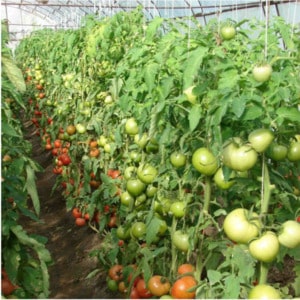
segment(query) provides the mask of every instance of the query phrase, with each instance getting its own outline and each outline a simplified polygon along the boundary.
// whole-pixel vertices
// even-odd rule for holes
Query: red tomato
[[[78,209],[80,208],[74,207],[72,211],[72,214],[74,218],[81,218],[82,216],[82,214],[80,210]]]
[[[136,288],[138,293],[141,298],[149,298],[153,296],[148,288],[147,288],[145,280],[142,277],[137,283]]]
[[[191,273],[195,271],[195,267],[191,264],[185,263],[187,264],[183,264],[178,267],[177,273],[180,275],[186,274],[187,273]]]
[[[77,226],[81,227],[85,225],[86,225],[86,220],[83,218],[76,218],[75,223]]]
[[[192,276],[184,276],[175,281],[171,289],[171,294],[173,298],[178,299],[194,299],[195,297],[195,291],[188,291],[194,287],[196,287],[197,283],[194,277]]]
[[[123,277],[123,272],[122,274],[123,268],[123,266],[119,264],[118,264],[111,266],[108,272],[108,276],[112,279],[118,281],[122,279]]]

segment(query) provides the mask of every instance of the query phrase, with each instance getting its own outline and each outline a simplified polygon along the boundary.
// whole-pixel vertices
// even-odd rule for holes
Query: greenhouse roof
[[[11,41],[17,41],[21,39],[31,31],[43,28],[51,28],[55,29],[64,28],[77,28],[81,26],[83,18],[87,15],[95,15],[101,17],[110,16],[121,11],[130,11],[140,6],[148,20],[156,17],[171,18],[180,18],[194,16],[200,23],[204,25],[212,18],[239,20],[253,18],[258,18],[264,20],[274,16],[281,16],[288,22],[295,24],[300,23],[300,0],[278,0],[274,1],[268,0],[3,0],[1,3],[1,19],[7,21]]]

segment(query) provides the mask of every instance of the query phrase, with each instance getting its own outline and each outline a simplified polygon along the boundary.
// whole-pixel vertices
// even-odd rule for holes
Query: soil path
[[[94,270],[99,267],[97,259],[90,257],[89,253],[92,249],[99,248],[101,243],[99,236],[88,227],[76,227],[71,212],[67,212],[65,202],[59,191],[51,192],[55,182],[55,175],[52,171],[53,167],[53,163],[51,154],[41,148],[39,139],[33,132],[32,125],[26,128],[26,139],[32,143],[33,149],[33,159],[37,162],[44,168],[43,172],[37,174],[37,178],[36,182],[38,190],[41,206],[41,214],[40,212],[41,225],[25,217],[22,220],[22,224],[28,232],[45,236],[48,240],[46,247],[50,252],[54,263],[49,267],[50,281],[50,298],[59,299],[105,299],[117,297],[107,289],[106,282],[106,274],[104,271],[99,273],[94,277],[90,279],[86,279],[87,275]]]

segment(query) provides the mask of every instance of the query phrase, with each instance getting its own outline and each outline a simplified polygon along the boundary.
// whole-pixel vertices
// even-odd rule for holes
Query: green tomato
[[[258,216],[255,212],[250,213],[247,209],[241,208],[237,208],[229,213],[225,218],[223,225],[223,228],[225,233],[229,239],[237,243],[247,244],[251,240],[258,236],[261,225],[260,221],[258,220]]]
[[[107,142],[104,146],[104,152],[109,153],[111,152],[111,145],[108,143]]]
[[[127,180],[132,179],[130,178],[134,178],[133,177],[136,172],[136,167],[134,166],[129,166],[125,169],[124,174],[124,178]]]
[[[81,134],[85,133],[86,132],[86,128],[83,124],[79,123],[74,127],[76,127],[76,131]]]
[[[292,162],[295,162],[300,160],[300,142],[298,141],[296,142],[291,142],[291,144],[289,146],[287,156],[288,160]]]
[[[135,197],[141,195],[144,191],[146,189],[146,185],[139,179],[129,179],[126,184],[126,188],[129,193],[133,196]]]
[[[288,148],[284,145],[279,144],[273,141],[267,150],[267,155],[272,159],[276,161],[281,161],[285,159],[287,155],[288,151]]]
[[[281,297],[280,292],[271,286],[266,284],[259,284],[251,289],[248,296],[248,299],[261,299],[265,300],[270,299],[281,299]]]
[[[122,204],[128,207],[129,207],[133,204],[134,200],[133,196],[127,191],[123,192],[120,196],[120,200]]]
[[[173,152],[170,157],[171,164],[176,168],[179,168],[185,166],[186,162],[186,155],[182,154],[184,153],[177,152]]]
[[[139,239],[143,237],[145,235],[146,231],[146,224],[142,222],[136,222],[132,225],[131,230],[131,235],[136,238]]]
[[[126,240],[130,238],[130,230],[128,229],[126,229],[122,226],[118,226],[118,228],[116,230],[116,234],[118,238],[122,240]]]
[[[277,237],[274,232],[268,231],[267,232],[257,239],[250,242],[249,247],[249,251],[252,256],[256,259],[260,261],[268,263],[273,261],[279,253],[279,249],[280,245]]]
[[[233,172],[232,172],[229,180],[227,181],[225,180],[222,168],[219,168],[216,173],[215,173],[213,178],[216,185],[221,189],[226,190],[230,188],[235,182],[236,181],[232,180],[233,176]]]
[[[130,135],[131,135],[135,136],[134,135],[138,134],[139,129],[138,126],[138,125],[135,119],[134,118],[130,118],[126,121],[125,126],[125,132]]]
[[[265,65],[257,65],[253,68],[252,72],[254,79],[258,82],[264,82],[268,81],[271,76],[272,72],[272,68],[271,65],[267,64],[263,64]]]
[[[161,198],[157,201],[155,201],[154,206],[155,212],[156,212],[160,214],[164,215],[168,213],[170,209],[171,203],[170,199],[166,198]]]
[[[134,162],[140,162],[142,158],[141,152],[140,154],[138,151],[131,151],[129,155],[131,160]]]
[[[222,152],[223,164],[233,170],[237,171],[242,172],[246,171],[250,169],[256,164],[258,156],[257,152],[249,145],[242,143],[241,139],[237,138],[233,138],[225,143],[224,147]]]
[[[249,134],[248,139],[253,149],[255,149],[258,153],[262,153],[263,152],[267,149],[274,139],[274,135],[272,131],[268,129],[261,128],[253,131]]]
[[[107,144],[108,140],[104,135],[101,135],[97,141],[97,142],[99,146],[103,147]]]
[[[148,139],[148,135],[147,133],[143,133],[141,136],[138,134],[135,135],[134,138],[135,143],[142,149],[145,148],[145,147],[148,142],[149,138]]]
[[[194,84],[193,86],[191,86],[184,90],[183,93],[186,97],[186,98],[190,103],[195,104],[197,99],[197,96],[193,93],[193,89],[195,88]]]
[[[297,221],[291,220],[287,220],[289,221],[284,222],[281,227],[281,230],[278,235],[278,239],[280,244],[288,248],[295,248],[299,246],[300,246],[300,225]]]
[[[158,172],[156,168],[149,164],[143,164],[139,166],[137,170],[137,175],[140,180],[144,183],[146,184],[150,184],[156,179]]]
[[[170,207],[170,211],[175,217],[180,218],[184,216],[185,215],[186,207],[186,203],[182,201],[176,201],[172,203]]]
[[[225,40],[229,40],[235,37],[236,33],[236,30],[234,26],[232,25],[225,25],[223,26],[222,26],[220,31],[221,37]]]
[[[218,162],[216,158],[209,149],[203,147],[198,149],[193,153],[192,160],[192,164],[196,170],[205,175],[209,176],[214,174],[218,168]]]
[[[155,186],[151,184],[149,185],[147,185],[146,192],[147,197],[151,198],[155,196],[157,192],[158,188]]]
[[[118,291],[118,282],[116,280],[110,279],[108,280],[107,281],[107,285],[109,290],[114,292]]]
[[[176,248],[182,251],[182,252],[186,252],[188,251],[190,247],[189,238],[188,234],[187,234],[180,230],[176,230],[178,231],[175,231],[172,237],[172,242]]]
[[[138,206],[145,202],[147,199],[147,197],[145,193],[144,193],[140,194],[140,195],[136,197],[135,201],[135,205]]]

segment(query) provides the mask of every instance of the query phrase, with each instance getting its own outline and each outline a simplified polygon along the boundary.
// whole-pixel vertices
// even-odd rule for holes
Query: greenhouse
[[[1,81],[1,288],[3,299],[294,299],[300,298],[300,0],[2,0],[1,5],[2,34]]]

